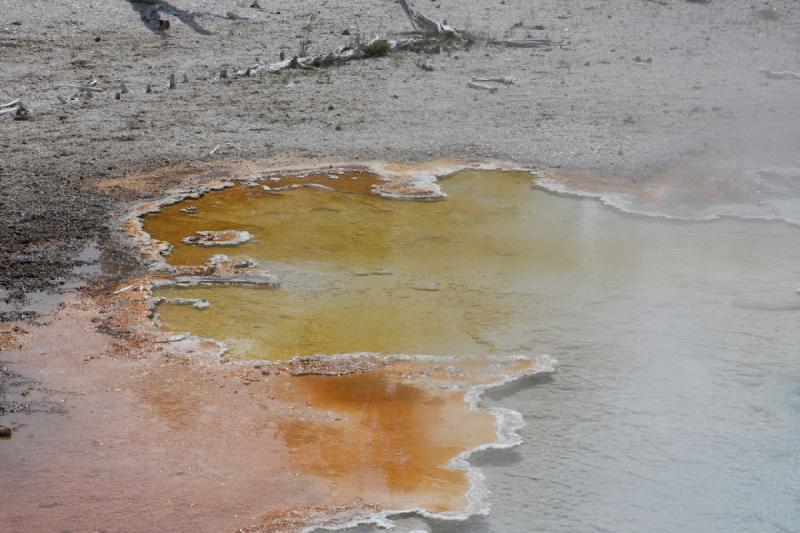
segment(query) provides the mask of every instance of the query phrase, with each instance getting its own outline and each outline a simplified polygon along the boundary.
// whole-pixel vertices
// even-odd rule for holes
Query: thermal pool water
[[[536,187],[527,172],[463,171],[440,180],[447,199],[398,201],[371,194],[379,179],[367,173],[321,173],[234,187],[174,204],[145,218],[145,231],[174,247],[166,260],[173,265],[201,265],[217,254],[252,258],[281,280],[278,289],[219,284],[158,289],[156,297],[204,299],[211,305],[205,309],[166,303],[158,307],[163,328],[224,341],[232,358],[282,360],[298,355],[368,352],[389,354],[472,355],[552,354],[560,363],[558,373],[494,393],[492,402],[521,411],[525,418],[524,445],[512,451],[485,452],[472,461],[487,474],[492,514],[463,522],[399,520],[401,528],[468,531],[800,531],[800,313],[800,228],[789,224],[729,219],[705,222],[684,222],[622,214],[593,200],[557,196]],[[245,230],[253,238],[235,247],[198,246],[182,241],[199,231]]]

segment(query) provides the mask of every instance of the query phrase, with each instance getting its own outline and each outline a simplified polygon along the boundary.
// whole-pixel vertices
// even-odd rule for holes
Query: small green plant
[[[367,57],[383,57],[388,56],[391,49],[390,43],[384,39],[377,39],[363,46],[363,50]]]

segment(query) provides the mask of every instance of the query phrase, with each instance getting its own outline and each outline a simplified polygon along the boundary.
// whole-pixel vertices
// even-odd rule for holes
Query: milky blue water
[[[531,271],[528,294],[537,301],[535,316],[514,323],[515,332],[489,339],[499,352],[549,353],[561,362],[556,374],[493,393],[487,402],[517,409],[525,416],[524,445],[510,452],[487,452],[473,458],[488,476],[492,514],[460,523],[400,519],[398,530],[505,532],[645,531],[662,532],[800,531],[800,293],[800,227],[780,222],[733,220],[682,222],[622,214],[595,201],[551,196],[545,202],[540,197],[537,225],[578,244],[581,267],[554,271]]]

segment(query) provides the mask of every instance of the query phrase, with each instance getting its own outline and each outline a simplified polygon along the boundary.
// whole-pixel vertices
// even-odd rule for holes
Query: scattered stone
[[[169,77],[169,83],[168,88],[170,89],[174,89],[176,88],[175,75],[174,73],[171,73]]]
[[[146,94],[151,94],[152,92],[152,88],[150,84],[148,83],[146,87]]]
[[[12,434],[12,431],[10,427],[0,425],[0,439],[7,439],[11,438]]]

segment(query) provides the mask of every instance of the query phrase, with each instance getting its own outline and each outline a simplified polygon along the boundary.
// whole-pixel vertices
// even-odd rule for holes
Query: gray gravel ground
[[[547,37],[563,43],[549,51],[482,46],[430,55],[407,52],[311,72],[301,71],[239,79],[217,79],[221,69],[245,68],[257,59],[276,61],[282,51],[289,57],[300,51],[305,26],[309,26],[309,52],[327,52],[351,39],[341,33],[394,36],[411,28],[395,0],[258,1],[261,9],[250,8],[251,0],[173,0],[161,3],[161,16],[170,20],[171,29],[161,33],[140,19],[151,7],[122,0],[0,0],[0,102],[22,97],[31,111],[30,121],[0,117],[0,285],[14,294],[58,284],[86,239],[104,239],[115,204],[91,187],[96,180],[203,158],[218,143],[231,142],[242,151],[227,147],[214,157],[246,159],[291,155],[419,161],[439,156],[494,157],[555,167],[613,173],[623,179],[644,179],[663,167],[699,156],[742,156],[798,166],[800,133],[800,80],[769,80],[759,69],[800,71],[800,12],[794,0],[688,2],[684,0],[416,0],[419,9],[452,25],[494,37]],[[490,94],[466,87],[471,76],[514,75],[517,83]],[[103,90],[72,104],[73,86],[96,79]],[[131,90],[118,101],[113,97],[121,81]],[[177,89],[167,90],[167,79],[174,71],[179,81]],[[435,69],[427,72],[416,65],[422,61]]]

